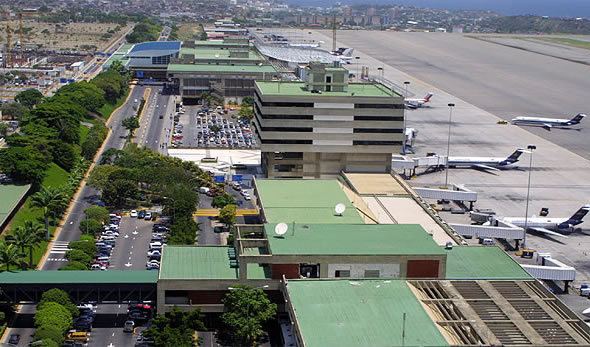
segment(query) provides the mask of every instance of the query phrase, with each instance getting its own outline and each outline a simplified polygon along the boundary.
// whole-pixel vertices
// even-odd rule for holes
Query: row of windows
[[[404,109],[406,105],[402,104],[355,104],[354,108],[359,109]]]
[[[385,146],[400,145],[403,143],[400,141],[381,141],[363,140],[354,140],[352,145],[376,145],[381,146],[379,145]]]
[[[261,140],[261,143],[264,144],[311,144],[314,142],[311,140],[280,140],[271,139],[267,140]]]
[[[169,55],[165,55],[167,56],[163,56],[153,57],[151,58],[153,66],[154,65],[160,65],[169,64],[171,56]]]
[[[257,115],[258,115],[263,119],[276,119],[297,120],[313,120],[313,116],[311,115],[276,115],[262,114],[262,113],[259,108],[257,103],[255,103],[254,106]]]
[[[385,129],[367,128],[355,128],[352,133],[402,133],[404,129]]]
[[[292,132],[312,132],[314,128],[296,127],[261,127],[261,131],[273,131]]]
[[[364,273],[364,277],[367,278],[379,278],[380,276],[380,270],[365,270]],[[339,278],[342,277],[350,277],[350,270],[336,270],[335,273],[335,277]]]
[[[403,117],[393,116],[354,116],[354,120],[371,121],[403,121]]]

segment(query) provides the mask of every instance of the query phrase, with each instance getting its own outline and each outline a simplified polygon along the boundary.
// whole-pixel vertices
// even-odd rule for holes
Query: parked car
[[[97,263],[95,263],[91,265],[90,269],[96,271],[103,271],[107,270],[106,267]]]
[[[151,220],[152,216],[152,213],[149,211],[148,210],[145,214],[144,219],[147,220]]]
[[[131,320],[127,320],[129,321],[125,321],[123,331],[125,332],[132,333],[134,330],[135,326],[135,322]]]
[[[138,214],[139,213],[135,210],[131,210],[130,215],[132,218],[137,218]]]
[[[11,334],[9,338],[8,343],[14,345],[18,345],[20,341],[21,335],[19,334]]]
[[[139,219],[143,219],[145,217],[146,213],[146,211],[144,210],[140,210],[138,213],[137,218]]]

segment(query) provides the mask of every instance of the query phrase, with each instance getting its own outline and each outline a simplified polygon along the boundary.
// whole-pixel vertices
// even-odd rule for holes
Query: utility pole
[[[448,129],[447,150],[447,156],[445,168],[446,168],[445,173],[445,188],[448,188],[448,178],[449,162],[450,148],[451,134],[452,114],[453,107],[455,107],[455,103],[450,103],[448,104],[449,110],[449,116]]]
[[[528,221],[529,205],[530,195],[531,179],[533,159],[533,153],[535,149],[536,151],[536,146],[534,145],[528,145],[527,148],[530,154],[529,167],[526,202],[525,215],[524,232],[523,239],[521,247],[524,249],[526,248],[526,238],[528,226]]]

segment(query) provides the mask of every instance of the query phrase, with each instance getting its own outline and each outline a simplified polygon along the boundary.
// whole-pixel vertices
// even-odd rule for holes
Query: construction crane
[[[337,29],[336,14],[333,14],[332,27],[332,50],[334,53],[337,49],[336,41],[337,33]]]

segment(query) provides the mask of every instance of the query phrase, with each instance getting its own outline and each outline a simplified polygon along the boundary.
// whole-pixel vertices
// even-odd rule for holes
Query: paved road
[[[71,212],[66,218],[60,234],[54,242],[50,243],[49,247],[51,248],[48,259],[40,270],[57,270],[65,264],[64,258],[65,254],[65,246],[69,242],[79,239],[81,233],[79,229],[79,223],[84,217],[83,210],[92,205],[87,201],[97,196],[97,191],[89,186],[84,186],[79,195],[79,199],[74,204]],[[138,86],[132,92],[129,102],[122,107],[119,111],[111,115],[112,119],[110,124],[112,132],[106,142],[105,149],[112,148],[123,148],[127,134],[127,130],[121,126],[121,122],[125,115],[133,113],[133,99],[142,97],[144,91],[144,87]],[[31,337],[34,332],[34,328],[17,328],[10,332],[20,334],[22,338],[21,345],[26,345],[31,341]],[[25,315],[30,315],[34,313],[35,308],[31,304],[23,307],[22,313]]]
[[[590,87],[590,70],[589,66],[470,38],[455,34],[433,33],[406,33],[371,31],[343,31],[338,32],[339,45],[355,48],[355,53],[362,51],[361,61],[368,55],[391,67],[398,69],[504,119],[510,119],[517,115],[551,116],[561,118],[568,118],[579,112],[590,113],[588,99]],[[548,131],[541,128],[527,127],[522,128],[590,160],[590,119],[586,119],[581,131],[568,131],[556,129]],[[323,32],[326,36],[321,36],[328,47],[331,43],[331,33]],[[371,67],[371,73],[377,74],[376,67]],[[433,100],[441,99],[436,94]],[[453,100],[442,100],[445,104]],[[353,70],[357,67],[350,65]]]

